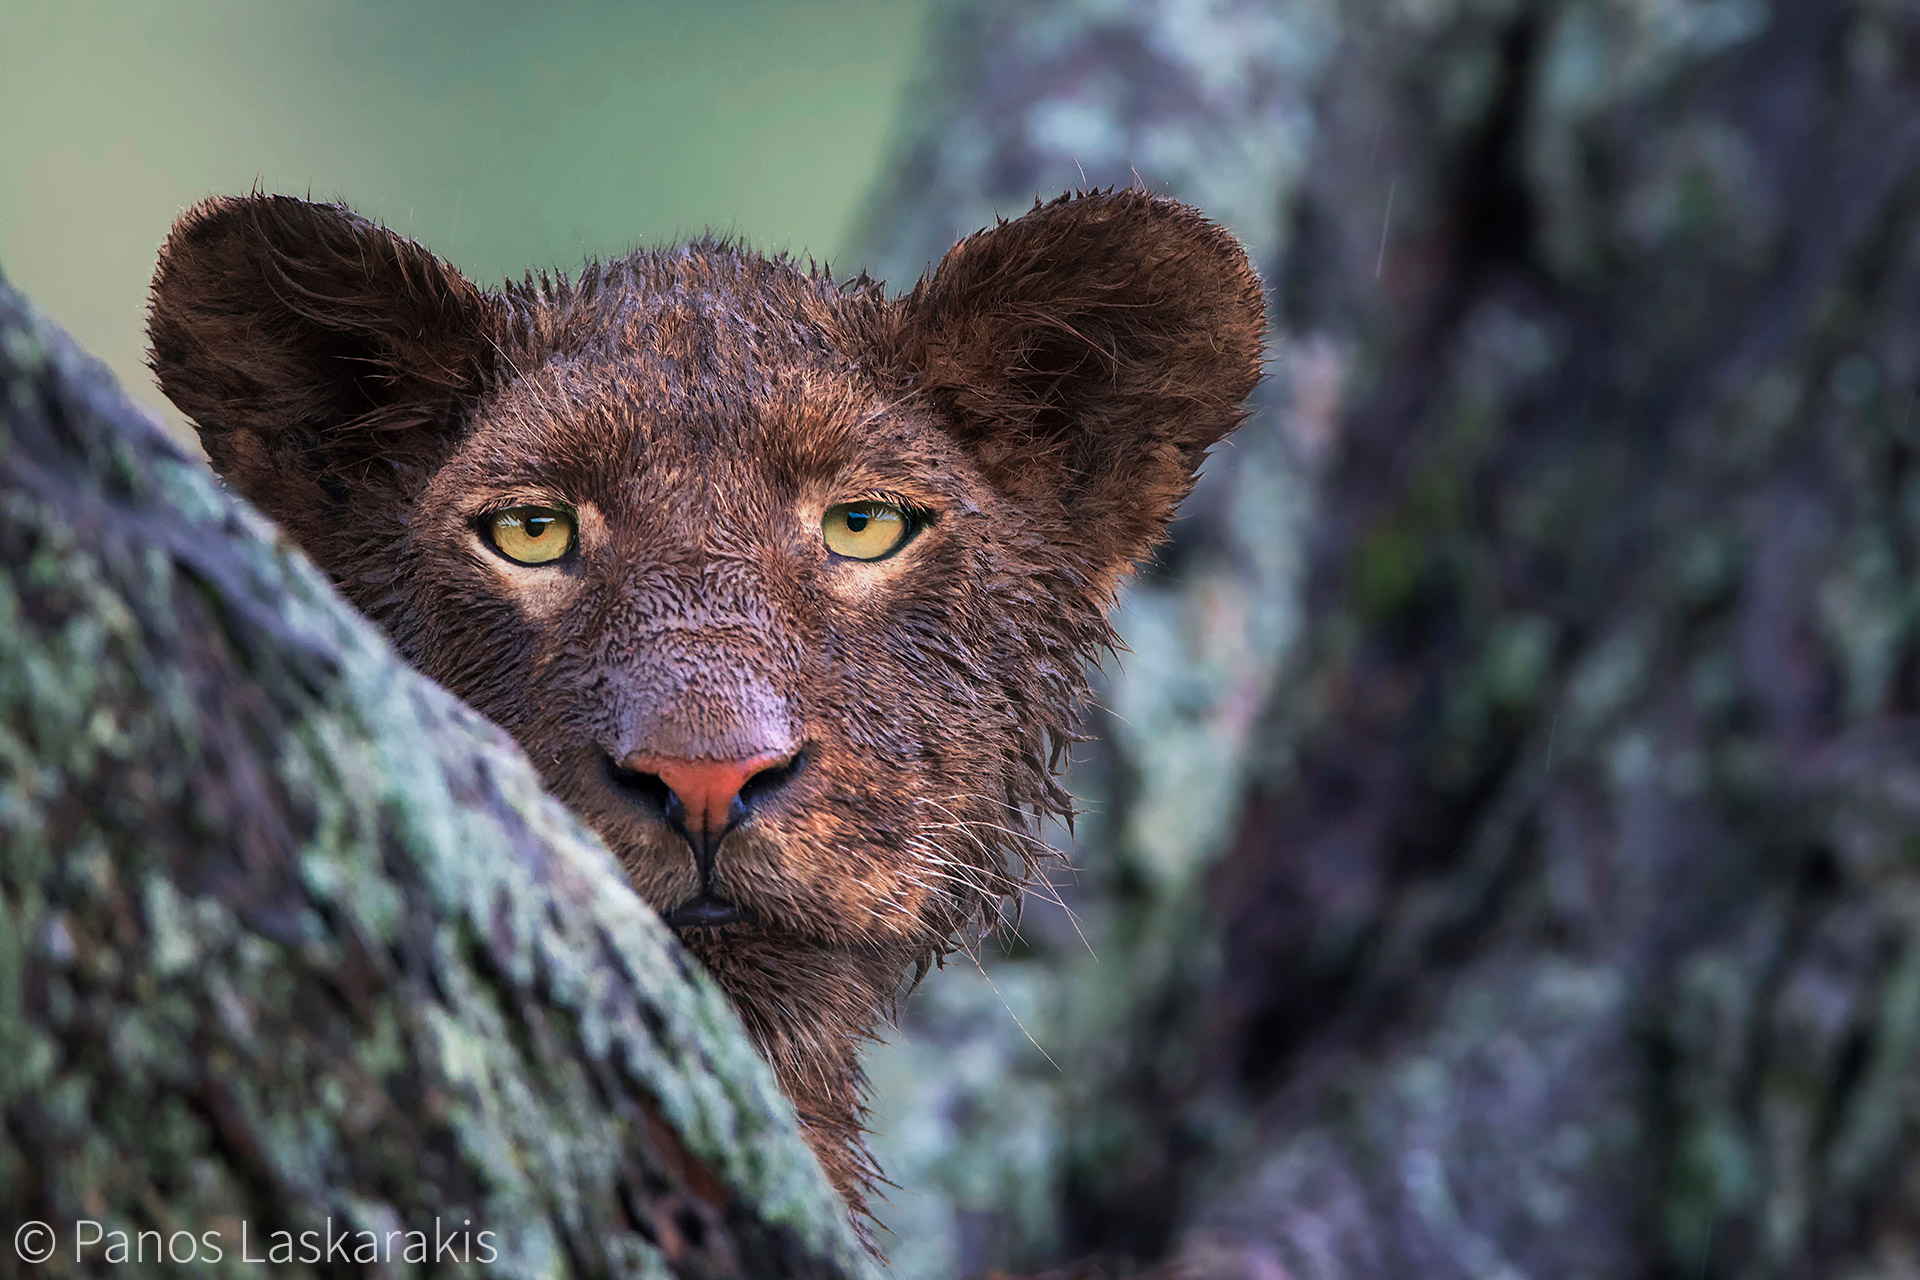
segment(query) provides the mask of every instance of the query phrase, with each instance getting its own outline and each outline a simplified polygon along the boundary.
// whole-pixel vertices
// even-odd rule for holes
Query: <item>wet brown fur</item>
[[[862,1138],[860,1044],[886,1015],[906,975],[993,922],[1033,874],[1036,820],[1069,809],[1052,771],[1072,734],[1087,661],[1114,640],[1106,619],[1120,581],[1162,532],[1208,447],[1235,427],[1258,375],[1264,314],[1259,283],[1233,237],[1188,207],[1133,191],[1068,196],[964,240],[903,299],[711,239],[486,292],[419,246],[338,206],[270,196],[213,199],[182,216],[161,253],[150,314],[151,362],[165,392],[195,421],[215,469],[282,525],[417,665],[516,735],[555,793],[601,833],[648,902],[665,912],[698,888],[688,844],[613,781],[606,764],[640,748],[720,759],[783,732],[802,745],[806,767],[719,847],[714,886],[756,920],[683,936],[733,999],[792,1100],[827,1172],[857,1211],[874,1174]],[[825,506],[875,495],[919,506],[930,520],[898,554],[874,563],[830,557],[818,532]],[[578,508],[578,552],[554,566],[512,566],[481,539],[480,517],[518,503]]]

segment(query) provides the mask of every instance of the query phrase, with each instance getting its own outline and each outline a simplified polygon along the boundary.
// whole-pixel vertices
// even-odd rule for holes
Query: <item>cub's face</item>
[[[1043,607],[1048,566],[1033,559],[1038,534],[935,418],[838,348],[831,309],[805,323],[734,254],[715,250],[650,262],[570,315],[578,337],[479,400],[465,435],[426,479],[391,553],[407,565],[403,603],[391,624],[412,659],[515,734],[561,798],[603,835],[644,897],[702,951],[770,943],[884,957],[892,969],[929,952],[1018,887],[1029,812],[1052,802],[1041,757],[1072,693],[1065,650],[1094,638]],[[780,282],[831,308],[841,301],[796,276]]]
[[[1208,448],[1237,423],[1258,372],[1263,315],[1259,284],[1233,238],[1187,207],[1134,192],[1065,198],[963,241],[905,298],[864,282],[848,287],[713,241],[588,267],[581,279],[480,290],[422,248],[337,207],[266,196],[211,201],[182,217],[161,255],[150,326],[153,365],[167,394],[195,420],[215,469],[285,527],[417,665],[511,731],[562,799],[603,836],[642,893],[727,987],[812,1129],[829,1168],[857,1201],[857,1044],[906,974],[994,915],[1032,869],[1035,821],[1067,804],[1049,769],[1070,736],[1086,660],[1111,638],[1104,618],[1118,583],[1159,535]]]

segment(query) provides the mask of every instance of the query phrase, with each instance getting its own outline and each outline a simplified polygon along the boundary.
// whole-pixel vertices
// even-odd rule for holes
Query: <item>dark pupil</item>
[[[871,519],[870,512],[854,510],[848,512],[846,516],[846,523],[850,532],[857,534],[863,531]]]
[[[553,522],[551,517],[530,516],[524,522],[528,538],[539,539]]]

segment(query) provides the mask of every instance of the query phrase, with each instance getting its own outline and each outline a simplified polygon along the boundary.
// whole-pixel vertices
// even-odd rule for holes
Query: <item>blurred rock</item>
[[[940,1200],[960,1271],[1098,1255],[1201,1275],[1291,1277],[1910,1275],[1920,1254],[1920,1182],[1912,1177],[1920,1014],[1920,881],[1910,833],[1920,818],[1915,389],[1920,388],[1920,14],[1879,0],[1368,0],[1274,4],[992,6],[957,11],[874,236],[888,263],[911,268],[967,216],[1080,182],[1135,181],[1216,208],[1265,255],[1278,326],[1265,418],[1213,461],[1193,514],[1133,595],[1100,740],[1076,778],[1089,809],[1066,893],[1099,960],[1073,960],[1073,931],[1031,919],[1027,946],[986,973],[1023,996],[1056,1072],[1000,1025],[1009,1088],[1031,1089],[1057,1145],[1049,1214],[1026,1182],[997,1205],[974,1184]],[[966,1090],[918,1075],[915,1106],[947,1089],[953,1145],[913,1156],[933,1187],[958,1151],[1016,1149],[1013,1133],[957,1121]],[[970,1046],[983,1035],[933,1004],[909,1013],[907,1045]]]

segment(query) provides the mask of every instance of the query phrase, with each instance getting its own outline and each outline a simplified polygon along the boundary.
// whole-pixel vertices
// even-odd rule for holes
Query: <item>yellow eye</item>
[[[837,555],[860,560],[874,560],[882,558],[899,548],[911,533],[911,522],[901,509],[884,503],[869,501],[834,505],[826,511],[822,526],[823,539],[828,549]]]
[[[553,562],[565,555],[573,544],[574,524],[572,517],[561,511],[539,507],[519,507],[497,513],[487,520],[487,529],[494,546],[510,559],[522,564],[537,565]]]

